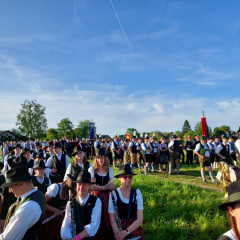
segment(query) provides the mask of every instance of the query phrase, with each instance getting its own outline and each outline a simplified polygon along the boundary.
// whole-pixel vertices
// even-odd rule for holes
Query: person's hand
[[[96,178],[91,178],[91,182],[94,183],[96,183]]]
[[[63,215],[61,211],[62,210],[56,209],[54,211],[55,216],[62,216]]]
[[[52,169],[51,171],[52,173],[56,173],[57,171],[57,169]]]
[[[225,158],[227,157],[222,157],[223,160],[227,159]]]
[[[118,240],[122,240],[128,235],[126,231],[127,230],[123,230],[121,231],[117,231],[114,235],[115,239]]]
[[[201,156],[201,159],[204,160],[206,158],[203,156]]]

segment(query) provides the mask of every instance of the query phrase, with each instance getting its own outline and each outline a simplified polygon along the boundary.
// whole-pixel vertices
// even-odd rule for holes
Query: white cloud
[[[209,86],[214,86],[217,84],[214,82],[198,82],[197,84],[202,86],[206,86],[211,87]]]

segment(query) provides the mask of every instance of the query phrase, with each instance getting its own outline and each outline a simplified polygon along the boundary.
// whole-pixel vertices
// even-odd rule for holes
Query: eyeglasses
[[[133,175],[123,175],[122,177],[125,179],[129,178],[130,179],[134,178],[133,177]]]

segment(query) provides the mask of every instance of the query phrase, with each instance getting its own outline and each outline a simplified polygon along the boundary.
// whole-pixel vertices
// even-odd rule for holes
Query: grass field
[[[226,231],[229,229],[229,222],[226,214],[217,209],[217,206],[225,200],[222,199],[224,194],[221,190],[221,185],[210,184],[210,177],[206,171],[206,177],[209,182],[208,184],[204,184],[200,176],[200,168],[196,163],[192,166],[182,165],[181,170],[180,168],[181,175],[169,175],[165,173],[152,173],[146,176],[142,174],[137,174],[133,179],[133,188],[138,188],[142,192],[144,203],[144,218],[143,227],[145,238],[147,240],[205,240],[216,239]],[[120,181],[116,179],[116,187],[120,186]],[[113,171],[116,175],[118,172],[118,167]],[[215,176],[218,170],[214,170],[214,174]],[[137,169],[134,173],[138,173]]]
[[[201,178],[199,178],[200,172],[200,168],[196,166],[190,167],[183,166],[182,171],[186,175],[172,175],[156,173],[148,176],[141,174],[134,176],[133,183],[133,187],[141,190],[144,201],[144,219],[143,228],[146,240],[164,239],[175,240],[175,239],[182,240],[186,239],[199,240],[218,239],[219,236],[229,229],[228,219],[224,213],[217,209],[218,205],[223,202],[223,191],[215,191],[221,189],[221,186],[212,184],[203,184]],[[209,185],[217,190],[210,190],[201,187],[202,184],[204,186]],[[116,179],[116,185],[119,186],[120,181]],[[114,171],[116,175],[118,173],[118,169]],[[199,184],[200,186],[194,186],[194,184]]]

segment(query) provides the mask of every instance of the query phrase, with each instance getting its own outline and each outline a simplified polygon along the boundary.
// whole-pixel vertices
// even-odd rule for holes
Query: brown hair
[[[240,240],[240,235],[239,231],[237,227],[236,218],[232,216],[231,217],[231,223],[233,231],[237,239],[238,240]]]
[[[75,195],[76,197],[76,183],[73,183],[71,178],[69,177],[68,179],[62,182],[63,186],[67,187],[69,191],[70,189],[71,191],[74,197]]]
[[[73,162],[73,166],[77,167],[76,166],[78,165],[78,161],[75,156],[76,156],[75,154]],[[86,165],[87,158],[86,157],[84,153],[83,160],[83,164]]]
[[[110,162],[107,156],[104,156],[105,160],[104,163],[103,168],[107,173],[109,171],[110,163]],[[93,165],[94,171],[97,171],[99,167],[99,165],[97,161],[98,158],[96,157],[93,162]]]

